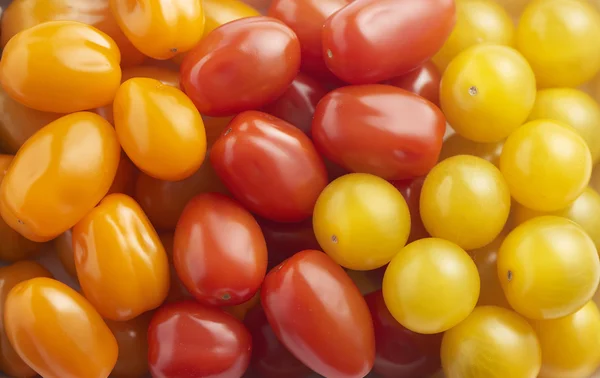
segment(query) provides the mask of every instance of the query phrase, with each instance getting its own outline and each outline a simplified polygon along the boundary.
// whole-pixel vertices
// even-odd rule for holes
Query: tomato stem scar
[[[337,244],[338,243],[338,239],[336,235],[332,235],[331,239],[333,243]]]
[[[471,86],[468,91],[471,96],[474,96],[478,94],[478,90],[476,86]]]
[[[513,276],[512,270],[511,272],[509,269],[507,276],[509,283],[512,280]]]

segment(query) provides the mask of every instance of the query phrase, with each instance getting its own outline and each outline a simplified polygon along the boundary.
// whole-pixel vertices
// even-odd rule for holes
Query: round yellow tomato
[[[406,328],[417,333],[428,334],[440,333],[452,328],[465,319],[474,309],[480,293],[480,280],[476,265],[465,251],[455,244],[442,239],[428,238],[415,241],[401,250],[392,260],[385,271],[382,290],[386,305],[393,317]]]
[[[328,185],[319,196],[314,209],[313,226],[316,238],[323,250],[339,264],[351,270],[371,270],[384,266],[400,251],[407,241],[410,231],[410,213],[405,200],[399,191],[391,184],[385,180],[370,174],[355,173],[340,177]]]
[[[440,154],[439,161],[442,161],[453,156],[462,155],[471,155],[479,157],[488,161],[498,167],[500,154],[501,154],[504,141],[492,143],[478,143],[465,138],[458,134],[454,133],[445,139]]]
[[[511,309],[499,280],[497,270],[497,259],[499,248],[507,235],[503,232],[491,243],[481,248],[479,248],[468,252],[475,263],[479,273],[481,285],[480,293],[477,305],[480,306],[491,305]]]

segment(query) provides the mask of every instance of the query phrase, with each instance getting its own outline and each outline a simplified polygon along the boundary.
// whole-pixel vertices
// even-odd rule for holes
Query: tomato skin
[[[113,182],[118,167],[120,156],[120,148],[114,128],[98,115],[87,112],[80,112],[65,116],[46,126],[27,141],[16,155],[0,187],[0,213],[8,225],[30,240],[41,242],[49,241],[72,227],[104,197]],[[46,164],[40,165],[40,160]]]
[[[121,322],[106,320],[107,325],[113,334],[117,342],[118,346],[119,356],[116,364],[110,376],[117,378],[138,378],[144,376],[148,369],[148,348],[147,331],[151,317],[151,313],[145,313],[138,317],[129,321]]]
[[[268,252],[268,269],[272,268],[279,264],[296,253],[308,249],[320,249],[317,239],[313,230],[313,225],[311,219],[296,223],[283,223],[275,222],[264,219],[257,219],[266,241]]]
[[[267,219],[280,222],[298,222],[308,218],[312,213],[317,198],[328,182],[325,166],[309,138],[301,131],[284,121],[264,113],[253,111],[249,111],[240,114],[232,120],[227,129],[213,146],[210,155],[210,161],[218,175],[233,195],[249,210]],[[286,151],[283,157],[280,151]]]
[[[137,203],[131,198],[122,194],[113,194],[104,198],[101,203],[80,221],[73,229],[73,246],[76,270],[82,290],[88,299],[104,318],[117,321],[127,321],[159,306],[165,299],[169,290],[169,268],[167,256],[158,235]],[[125,287],[122,282],[128,282]]]
[[[268,319],[277,337],[293,355],[318,374],[342,378],[351,377],[364,377],[373,367],[375,351],[375,340],[371,315],[362,295],[343,269],[324,253],[314,250],[306,250],[296,254],[269,272],[261,289],[261,302]]]
[[[252,347],[250,334],[242,324],[232,316],[219,309],[207,307],[193,301],[186,301],[177,303],[167,304],[158,309],[152,319],[148,330],[149,350],[148,356],[151,374],[155,378],[169,378],[173,377],[184,378],[209,377],[220,378],[241,377],[249,365]]]
[[[207,193],[194,197],[185,208],[175,230],[174,251],[174,264],[179,277],[190,292],[200,302],[207,305],[225,306],[237,305],[248,301],[258,290],[266,273],[267,263],[267,247],[259,225],[249,212],[235,201],[221,194]]]
[[[425,175],[436,164],[442,146],[446,125],[444,116],[438,108],[428,101],[412,93],[395,87],[375,84],[370,85],[342,87],[331,92],[318,103],[312,126],[312,137],[317,149],[327,158],[352,172],[370,173],[388,180],[401,180]]]
[[[389,80],[385,83],[397,87],[407,90],[420,96],[439,106],[439,94],[441,78],[441,73],[432,61],[428,61],[421,66],[401,76]]]
[[[300,62],[300,45],[294,32],[281,21],[269,17],[259,16],[240,19],[226,24],[215,30],[200,42],[198,46],[188,53],[181,65],[181,79],[182,87],[203,115],[212,116],[223,116],[232,115],[248,110],[257,109],[275,100],[285,92],[298,73]],[[245,46],[244,50],[238,47]]]
[[[431,0],[424,2],[420,0],[362,0],[353,2],[330,17],[325,23],[322,36],[323,40],[323,55],[329,69],[344,81],[353,84],[366,84],[378,82],[406,74],[431,58],[440,49],[451,32],[455,22],[455,6],[453,0]],[[424,23],[437,26],[433,28],[423,28]]]

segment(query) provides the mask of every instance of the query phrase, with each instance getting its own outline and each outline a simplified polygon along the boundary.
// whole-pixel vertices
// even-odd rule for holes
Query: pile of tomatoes
[[[0,268],[0,371],[11,377],[78,378],[135,377],[176,378],[305,378],[316,374],[329,378],[383,377],[388,378],[589,378],[600,365],[600,296],[594,299],[600,280],[600,168],[600,56],[600,1],[586,0],[14,0],[2,11],[0,77],[0,258],[6,265]],[[55,269],[54,256],[68,276]]]

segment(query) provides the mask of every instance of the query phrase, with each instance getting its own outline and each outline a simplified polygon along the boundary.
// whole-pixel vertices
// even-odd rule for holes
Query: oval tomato
[[[294,32],[282,22],[273,18],[259,16],[236,20],[219,27],[204,38],[197,47],[188,53],[181,65],[181,81],[182,87],[203,115],[214,116],[232,115],[247,110],[256,109],[269,103],[283,94],[298,73],[300,62],[300,45]]]
[[[455,23],[455,9],[454,0],[362,0],[353,2],[329,18],[325,23],[322,36],[325,61],[330,70],[343,80],[353,84],[375,83],[408,73],[431,58],[442,46],[450,34]]]
[[[234,118],[226,130],[213,146],[210,156],[210,160],[217,173],[233,195],[249,210],[267,219],[282,222],[295,222],[304,220],[311,215],[318,196],[328,182],[325,166],[309,138],[298,129],[286,122],[270,115],[255,111],[247,111]]]
[[[307,250],[296,254],[272,270],[266,277],[261,290],[261,301],[269,322],[279,340],[302,362],[319,374],[328,377],[364,377],[373,367],[375,351],[375,339],[372,320],[366,303],[360,292],[343,269],[324,253],[314,250]]]
[[[436,66],[431,60],[406,74],[387,81],[386,83],[412,92],[430,101],[438,106],[440,105],[439,97],[441,74]]]
[[[405,90],[385,85],[344,86],[331,92],[321,100],[317,107],[312,127],[312,136],[316,147],[326,158],[353,172],[370,173],[389,180],[400,180],[425,175],[437,162],[442,145],[446,126],[445,117],[437,107],[428,101]]]

